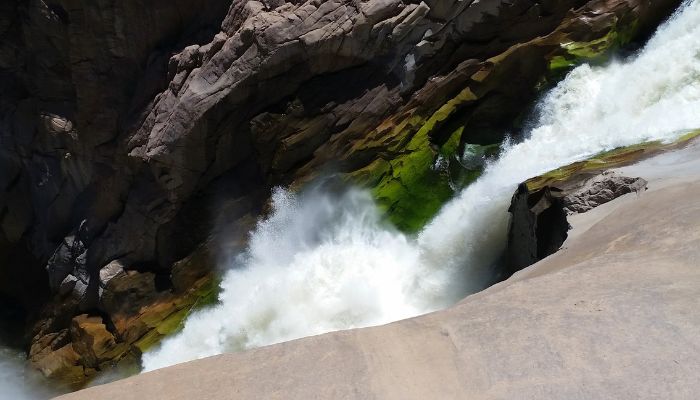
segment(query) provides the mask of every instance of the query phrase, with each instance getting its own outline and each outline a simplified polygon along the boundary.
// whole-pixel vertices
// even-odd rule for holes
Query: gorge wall
[[[672,0],[542,1],[519,0],[453,1],[207,1],[205,6],[195,1],[124,2],[61,0],[3,2],[0,12],[0,299],[27,312],[23,336],[31,361],[47,375],[78,383],[133,352],[138,353],[175,328],[194,305],[212,296],[214,283],[210,274],[220,253],[238,250],[275,185],[298,187],[325,173],[369,187],[395,226],[410,233],[419,229],[452,194],[455,187],[477,177],[481,164],[462,166],[455,155],[467,149],[483,156],[502,140],[504,132],[518,132],[519,118],[543,87],[581,59],[603,57],[607,50],[644,36],[680,2]]]

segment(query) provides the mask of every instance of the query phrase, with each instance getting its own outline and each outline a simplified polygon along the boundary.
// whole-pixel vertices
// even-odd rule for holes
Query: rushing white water
[[[481,178],[450,201],[417,238],[409,238],[383,225],[368,195],[352,191],[341,198],[317,193],[296,196],[280,190],[274,194],[274,213],[252,233],[248,254],[233,262],[222,283],[221,305],[189,317],[183,331],[142,357],[145,371],[197,358],[269,344],[328,331],[380,324],[446,307],[482,287],[489,280],[489,270],[504,249],[507,222],[507,205],[517,184],[530,177],[605,150],[654,139],[671,140],[692,129],[700,128],[700,1],[689,2],[659,31],[636,57],[603,67],[579,66],[543,99],[527,139],[507,147],[496,162],[490,164]]]
[[[24,356],[18,351],[4,347],[0,344],[0,400],[40,400],[47,399],[56,395],[59,393],[42,384],[40,376],[34,371],[28,370]]]

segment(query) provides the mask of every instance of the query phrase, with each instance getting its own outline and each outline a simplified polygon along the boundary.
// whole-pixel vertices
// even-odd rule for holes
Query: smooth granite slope
[[[682,150],[664,154],[623,169],[626,176],[641,176],[649,181],[649,190],[639,195],[628,195],[571,219],[574,230],[560,252],[515,275],[509,280],[470,297],[448,310],[376,328],[333,333],[240,353],[224,355],[172,367],[60,397],[64,400],[91,399],[310,399],[369,398],[392,399],[694,399],[700,391],[700,263],[700,148],[696,143]]]

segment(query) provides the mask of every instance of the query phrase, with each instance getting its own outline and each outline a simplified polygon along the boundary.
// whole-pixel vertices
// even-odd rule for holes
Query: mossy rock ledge
[[[639,32],[640,23],[634,16],[611,14],[593,31],[586,30],[576,18],[566,21],[550,34],[512,47],[500,54],[480,63],[469,61],[460,64],[455,70],[416,93],[406,107],[384,121],[373,131],[353,143],[349,153],[376,153],[371,163],[345,175],[350,182],[370,189],[389,222],[402,231],[412,233],[419,231],[458,190],[468,185],[480,176],[485,159],[496,154],[506,132],[519,129],[518,124],[528,109],[528,101],[534,101],[539,90],[562,77],[564,72],[583,62],[604,63],[613,51],[632,41]],[[499,118],[510,121],[511,125],[497,125],[492,121]],[[474,155],[482,161],[474,163]],[[514,77],[520,78],[517,84],[513,81]]]
[[[563,189],[573,186],[590,177],[601,173],[612,168],[625,166],[659,154],[663,152],[673,151],[686,145],[700,136],[700,130],[692,130],[672,142],[652,141],[618,148],[600,153],[588,159],[570,164],[529,179],[523,183],[531,193],[549,186]]]

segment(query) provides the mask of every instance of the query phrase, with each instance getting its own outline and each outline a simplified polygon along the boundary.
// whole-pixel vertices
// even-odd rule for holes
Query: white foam
[[[46,399],[58,394],[57,392],[51,390],[43,384],[42,379],[36,371],[29,370],[23,354],[18,351],[0,345],[0,400],[35,400]]]

